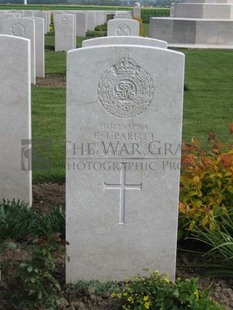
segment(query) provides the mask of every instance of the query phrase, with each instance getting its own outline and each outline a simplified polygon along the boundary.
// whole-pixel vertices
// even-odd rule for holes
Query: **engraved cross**
[[[123,165],[121,170],[120,171],[120,184],[109,184],[105,182],[104,183],[104,190],[109,190],[107,189],[115,190],[119,190],[120,192],[119,212],[119,224],[125,224],[125,194],[126,190],[142,190],[142,183],[138,184],[126,184],[126,173],[125,166]]]

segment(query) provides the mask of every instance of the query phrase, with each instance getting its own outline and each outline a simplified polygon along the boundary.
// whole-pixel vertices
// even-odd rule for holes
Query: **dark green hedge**
[[[149,23],[150,21],[150,17],[166,17],[170,16],[170,9],[168,8],[155,8],[151,9],[146,8],[142,8],[141,15],[144,24],[145,23]]]

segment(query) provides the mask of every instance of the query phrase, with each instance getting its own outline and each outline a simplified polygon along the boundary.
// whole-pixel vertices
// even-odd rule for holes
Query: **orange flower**
[[[233,154],[231,153],[224,153],[226,154],[222,154],[220,158],[221,162],[226,169],[233,167]]]
[[[187,166],[193,166],[195,164],[194,159],[194,155],[192,154],[185,154],[182,156],[181,163],[182,161],[182,165]]]
[[[233,135],[233,123],[232,121],[229,125],[228,129],[230,134]]]
[[[186,214],[186,204],[181,202],[179,202],[179,212],[182,214]]]

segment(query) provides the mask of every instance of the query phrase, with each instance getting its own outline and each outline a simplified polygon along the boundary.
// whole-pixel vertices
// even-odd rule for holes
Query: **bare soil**
[[[177,276],[184,280],[193,277],[197,277],[200,287],[209,291],[213,299],[226,308],[226,310],[233,310],[233,279],[222,279],[206,278],[200,273],[187,265],[201,261],[200,257],[188,254],[178,253],[177,258]],[[73,310],[77,309],[82,310],[116,310],[119,308],[114,301],[110,299],[108,293],[98,294],[90,287],[84,290],[70,291],[64,286],[65,280],[65,264],[64,260],[59,259],[56,261],[57,269],[57,275],[63,285],[63,289],[62,293],[63,297],[63,301],[62,306],[58,309],[65,310]],[[33,185],[33,208],[41,212],[49,212],[54,207],[59,205],[65,208],[65,185],[49,183]],[[36,87],[59,88],[65,88],[66,85],[65,76],[56,74],[50,74],[43,78],[38,78],[37,80]],[[5,255],[12,259],[19,260],[27,259],[23,246],[22,246],[16,254],[9,250]],[[0,301],[0,310],[5,310],[4,301]],[[4,283],[0,281],[0,292],[4,287]]]
[[[197,277],[200,287],[210,292],[213,299],[223,306],[228,310],[233,310],[233,279],[219,279],[203,277],[199,271],[187,266],[191,264],[201,262],[201,257],[199,255],[178,253],[177,258],[177,270],[176,272],[177,276],[184,280],[193,277]],[[82,296],[77,292],[68,293],[64,295],[64,307],[61,309],[106,310],[112,310],[117,309],[113,301],[108,298],[108,294],[96,295],[91,287],[90,289],[84,291]],[[33,196],[34,200],[33,207],[40,211],[42,209],[48,213],[54,206],[59,205],[65,208],[65,185],[47,183],[49,184],[39,184],[33,185]],[[65,273],[63,269],[65,266],[60,264],[59,268],[60,274],[64,276]]]
[[[57,74],[48,74],[44,77],[46,78],[38,78],[36,79],[36,83],[35,87],[52,88],[65,88],[66,86],[66,82],[65,75]]]

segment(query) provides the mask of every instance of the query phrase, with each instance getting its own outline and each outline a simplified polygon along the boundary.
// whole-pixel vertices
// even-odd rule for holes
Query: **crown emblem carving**
[[[117,71],[118,74],[122,74],[127,73],[131,74],[135,73],[135,72],[137,68],[137,64],[133,59],[129,58],[129,55],[126,55],[120,59],[115,63],[115,67]]]
[[[154,95],[154,85],[153,80],[149,73],[137,64],[136,61],[131,58],[127,54],[120,58],[107,70],[103,73],[98,83],[97,90],[98,98],[101,105],[106,112],[117,118],[132,118],[144,112],[149,107]]]

